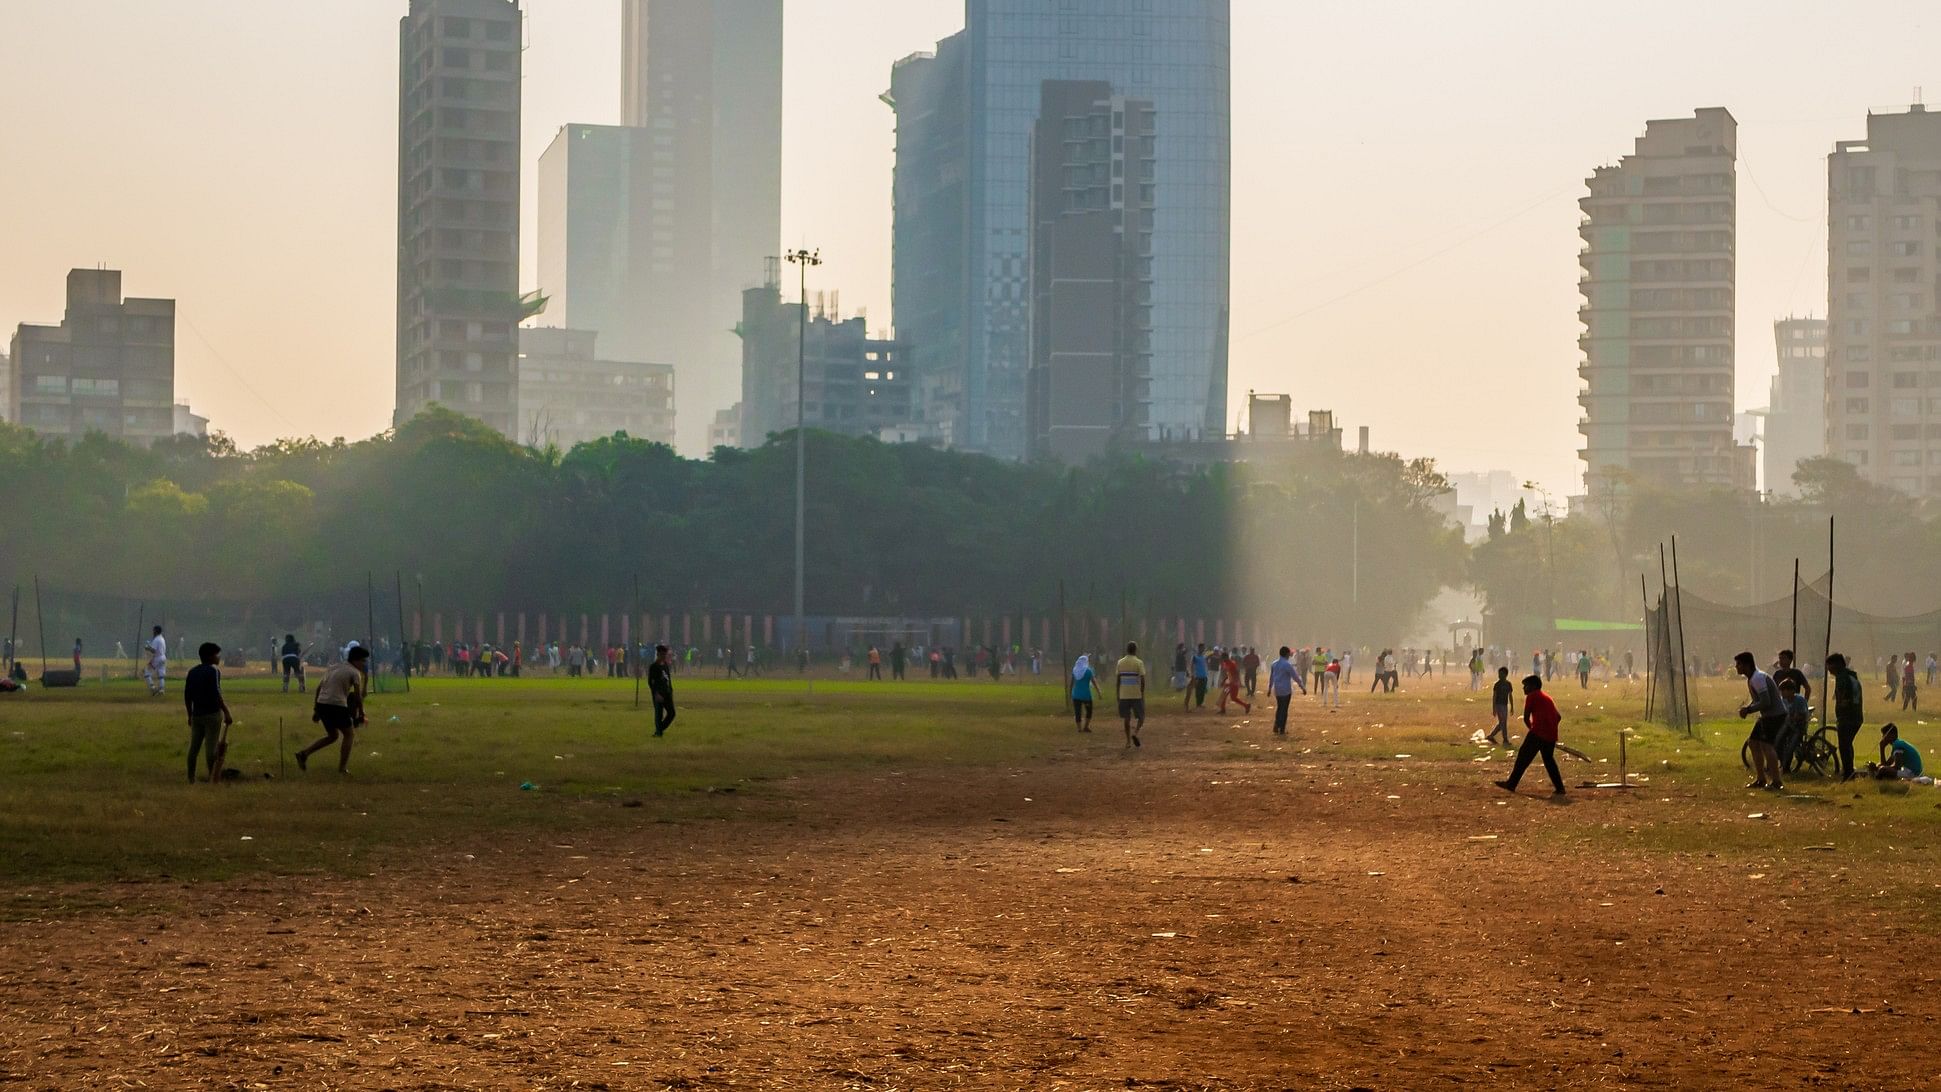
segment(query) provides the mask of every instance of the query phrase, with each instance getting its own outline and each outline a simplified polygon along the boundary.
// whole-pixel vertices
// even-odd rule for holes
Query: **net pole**
[[[1653,664],[1655,643],[1652,639],[1652,610],[1649,602],[1647,577],[1641,571],[1640,576],[1641,600],[1644,612],[1644,629],[1646,648],[1647,689],[1646,693],[1644,718],[1648,723],[1652,718],[1656,671]]]
[[[1800,560],[1796,556],[1793,570],[1792,613],[1790,635],[1787,647],[1794,650],[1797,656],[1798,642],[1798,625],[1800,581]]]
[[[1827,688],[1821,700],[1821,728],[1826,726],[1826,708],[1831,702],[1832,682],[1824,667],[1831,652],[1831,639],[1834,604],[1834,589],[1835,523],[1833,515],[1829,515],[1828,528],[1828,545],[1827,608],[1822,660],[1823,670],[1823,682]]]
[[[374,645],[377,641],[374,620],[374,574],[367,569],[367,639]],[[379,685],[373,688],[378,692],[382,693],[382,660],[373,648],[371,652],[373,662],[372,675]]]
[[[1677,617],[1677,626],[1680,664],[1679,679],[1685,726],[1689,738],[1695,735],[1690,698],[1688,673],[1685,668],[1688,660],[1688,652],[1683,625],[1682,598],[1682,579],[1679,573],[1675,533],[1671,538],[1671,559]]]
[[[398,650],[403,671],[404,692],[409,693],[411,688],[410,682],[412,658],[406,629],[400,570],[394,570],[399,641]]]
[[[1671,635],[1672,608],[1671,589],[1665,546],[1660,542],[1661,588],[1660,610],[1662,615],[1659,643],[1665,653],[1659,668],[1668,672],[1679,672],[1683,670],[1682,663],[1677,662],[1676,651],[1672,646]],[[1675,728],[1676,702],[1671,691],[1667,690],[1663,694],[1668,707],[1666,724]],[[1677,675],[1667,675],[1667,685]]]
[[[10,672],[17,657],[17,629],[20,595],[20,586],[16,583],[12,590],[10,628],[6,646],[7,653],[5,666]]]
[[[635,677],[634,706],[635,711],[639,711],[642,668],[637,661],[644,641],[637,637],[633,642],[634,648],[630,649],[627,661]],[[640,618],[640,599],[639,578],[637,572],[633,575],[634,593],[634,609],[635,621]],[[749,641],[752,647],[752,636]]]
[[[42,672],[43,686],[46,686],[47,658],[45,640],[45,623],[40,584],[37,573],[34,577],[36,615],[42,664]]]
[[[141,678],[142,655],[140,651],[143,643],[143,638],[145,618],[145,601],[140,601],[138,605],[138,614],[135,638],[132,649],[135,660],[135,664],[132,678]]]

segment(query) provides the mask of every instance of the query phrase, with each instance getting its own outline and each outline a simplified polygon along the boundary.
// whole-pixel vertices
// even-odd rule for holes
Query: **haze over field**
[[[1934,7],[1916,1],[1635,3],[1617,15],[1530,0],[1485,4],[1233,2],[1234,271],[1229,422],[1250,389],[1293,392],[1297,408],[1332,408],[1347,426],[1372,425],[1376,446],[1436,457],[1447,470],[1508,467],[1563,494],[1578,489],[1577,202],[1587,173],[1627,152],[1647,119],[1725,105],[1739,118],[1738,404],[1764,403],[1774,317],[1825,311],[1825,156],[1836,140],[1864,136],[1866,110],[1903,109],[1920,83],[1941,87]],[[403,0],[341,0],[323,6],[234,0],[69,0],[0,10],[0,99],[9,167],[0,176],[9,259],[0,267],[0,327],[59,320],[65,270],[102,263],[126,270],[128,291],[180,299],[179,392],[244,445],[292,434],[362,437],[388,426],[392,409],[397,27]],[[962,0],[795,0],[788,7],[783,241],[824,250],[820,286],[889,325],[891,113],[879,100],[893,62],[962,26]],[[618,4],[604,0],[528,0],[530,47],[525,59],[526,286],[532,285],[535,161],[560,124],[619,118]]]

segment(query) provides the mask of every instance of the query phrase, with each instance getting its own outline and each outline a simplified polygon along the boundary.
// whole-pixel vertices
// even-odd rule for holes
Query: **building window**
[[[1869,411],[1869,400],[1865,398],[1847,398],[1845,406],[1845,413],[1857,415],[1866,415]]]
[[[1866,441],[1869,436],[1869,426],[1865,424],[1848,424],[1845,429],[1846,440],[1855,441]]]
[[[41,395],[62,395],[67,393],[68,389],[66,377],[42,375],[35,378],[34,393]]]

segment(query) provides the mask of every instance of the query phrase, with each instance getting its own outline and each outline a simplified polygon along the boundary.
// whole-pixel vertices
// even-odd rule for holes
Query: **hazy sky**
[[[1237,410],[1248,389],[1293,392],[1297,408],[1333,408],[1347,427],[1372,425],[1376,446],[1436,457],[1452,471],[1504,467],[1565,492],[1578,488],[1577,199],[1589,171],[1626,153],[1646,120],[1722,104],[1740,119],[1739,405],[1763,405],[1772,365],[1771,320],[1790,313],[1824,313],[1824,158],[1835,140],[1863,137],[1866,110],[1903,110],[1919,84],[1941,93],[1937,7],[1917,0],[1643,0],[1594,6],[1543,0],[1233,0],[1234,212],[1232,387]],[[245,445],[292,433],[359,438],[388,426],[393,398],[396,23],[405,0],[0,0],[0,327],[59,320],[65,270],[102,262],[125,270],[128,292],[179,299],[178,393]],[[784,242],[822,247],[821,285],[888,325],[892,115],[878,99],[893,61],[961,27],[963,0],[788,0]],[[530,48],[525,60],[526,286],[533,266],[533,165],[560,124],[618,120],[618,0],[528,0]]]

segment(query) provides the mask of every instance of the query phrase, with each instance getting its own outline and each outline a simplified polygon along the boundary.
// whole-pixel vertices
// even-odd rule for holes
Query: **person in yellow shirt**
[[[1145,720],[1145,698],[1148,675],[1146,665],[1138,656],[1136,643],[1127,643],[1125,656],[1118,661],[1115,670],[1119,711],[1128,745],[1136,747],[1141,746],[1139,735]]]

